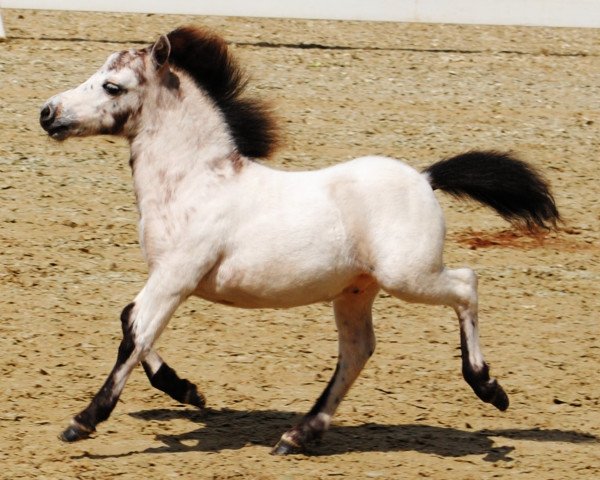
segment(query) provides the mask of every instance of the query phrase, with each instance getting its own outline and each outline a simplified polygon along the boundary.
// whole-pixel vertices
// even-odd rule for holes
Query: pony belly
[[[249,275],[239,278],[232,277],[225,281],[219,281],[218,276],[211,275],[202,280],[194,292],[195,295],[212,302],[243,308],[288,308],[332,300],[349,290],[363,289],[365,284],[375,281],[369,276],[354,272],[347,275],[316,275],[310,278],[283,278],[276,275],[270,275],[262,281],[254,277],[255,282],[250,282],[253,276]]]
[[[337,296],[343,291],[344,287],[331,289],[330,287],[319,288],[315,285],[307,286],[299,286],[295,288],[285,289],[281,289],[270,287],[262,290],[256,286],[249,288],[238,287],[220,288],[219,289],[209,288],[205,285],[199,285],[193,294],[206,300],[221,304],[243,308],[287,308],[331,300]]]

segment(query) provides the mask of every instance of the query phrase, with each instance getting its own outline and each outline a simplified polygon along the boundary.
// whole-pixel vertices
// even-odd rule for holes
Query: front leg
[[[142,363],[145,372],[152,386],[164,392],[174,399],[181,403],[192,405],[202,409],[206,406],[206,400],[203,394],[199,392],[195,384],[186,379],[181,379],[177,374],[159,355],[153,348],[146,356]]]
[[[176,268],[176,264],[154,270],[145,286],[132,303],[125,308],[121,315],[123,338],[119,346],[116,363],[105,382],[87,407],[73,418],[72,423],[59,435],[63,441],[71,442],[86,438],[95,431],[97,425],[108,418],[115,406],[133,368],[148,355],[155,341],[164,329],[175,310],[194,288],[197,282],[196,275],[181,275],[182,271],[192,272],[188,269]]]
[[[63,431],[59,437],[62,441],[71,442],[85,438],[95,431],[96,424],[107,419],[114,408],[126,380],[135,365],[139,352],[134,355],[135,343],[131,325],[131,313],[135,306],[134,302],[125,307],[121,314],[121,322],[123,333],[123,338],[119,346],[116,363],[105,382],[87,407],[73,418],[70,425]]]
[[[379,288],[374,282],[363,289],[355,288],[349,288],[347,293],[334,300],[333,304],[336,323],[338,330],[339,351],[338,362],[334,373],[329,383],[310,411],[303,418],[298,424],[283,434],[280,440],[270,452],[275,455],[283,455],[302,452],[308,444],[320,438],[329,427],[332,417],[345,395],[362,370],[367,361],[373,353],[375,346],[375,337],[373,328],[371,308]]]

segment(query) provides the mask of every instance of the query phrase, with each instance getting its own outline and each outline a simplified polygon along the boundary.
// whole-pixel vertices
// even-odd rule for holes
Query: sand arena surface
[[[225,478],[276,479],[323,478],[600,479],[600,371],[599,272],[600,30],[354,23],[142,15],[60,13],[2,10],[10,40],[0,44],[0,198],[2,227],[0,231],[0,478],[54,479]],[[326,384],[336,363],[337,341],[329,304],[279,311],[242,311],[192,299],[179,309],[159,343],[159,351],[179,373],[200,385],[211,408],[206,414],[178,404],[150,387],[141,369],[135,370],[110,420],[100,425],[95,438],[71,445],[59,442],[56,435],[96,392],[113,365],[120,336],[119,313],[143,285],[146,270],[137,244],[136,215],[125,141],[104,137],[53,143],[38,126],[39,106],[51,95],[81,83],[114,51],[139,45],[184,23],[200,23],[222,32],[253,77],[251,90],[275,103],[286,140],[272,164],[285,169],[318,168],[371,152],[401,158],[417,167],[472,148],[512,149],[545,171],[567,224],[561,232],[535,241],[507,231],[508,225],[487,209],[439,195],[447,216],[446,262],[451,266],[472,266],[480,275],[480,316],[484,353],[511,398],[511,408],[503,414],[480,402],[461,378],[458,325],[451,309],[406,304],[382,294],[374,306],[378,349],[340,408],[330,432],[310,456],[276,458],[267,454],[282,432],[308,410]]]

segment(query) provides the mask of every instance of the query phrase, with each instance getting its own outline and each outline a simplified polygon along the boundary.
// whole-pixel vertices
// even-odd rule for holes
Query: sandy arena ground
[[[9,41],[0,44],[0,313],[0,477],[8,479],[164,479],[171,478],[258,479],[369,478],[396,479],[600,479],[599,165],[600,139],[600,30],[390,24],[141,15],[61,13],[3,10]],[[371,152],[401,158],[419,168],[445,156],[476,148],[512,149],[542,169],[551,180],[565,223],[564,230],[539,241],[511,234],[506,223],[490,211],[440,195],[448,220],[447,264],[474,267],[480,275],[482,344],[493,371],[511,396],[511,408],[503,414],[480,402],[461,378],[457,321],[450,309],[405,304],[382,294],[376,303],[377,352],[339,410],[332,429],[310,455],[279,458],[267,454],[282,432],[308,410],[332,374],[338,348],[329,304],[277,311],[245,311],[190,300],[177,312],[158,347],[177,372],[198,383],[211,405],[206,415],[178,404],[150,387],[141,369],[135,371],[111,419],[100,426],[95,438],[68,446],[56,436],[99,388],[113,364],[120,336],[119,313],[143,285],[146,270],[137,244],[136,215],[125,141],[106,137],[74,140],[61,144],[49,140],[38,126],[38,108],[47,97],[82,82],[114,51],[147,42],[183,23],[203,23],[223,33],[253,77],[252,90],[275,103],[286,141],[272,164],[283,169],[318,168]]]

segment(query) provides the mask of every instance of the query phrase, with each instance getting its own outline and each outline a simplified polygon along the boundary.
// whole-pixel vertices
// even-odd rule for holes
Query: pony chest
[[[192,203],[188,204],[183,203],[166,205],[153,201],[138,206],[139,212],[138,233],[142,250],[146,259],[150,264],[153,259],[185,249],[190,254],[198,254],[197,249],[213,250],[215,245],[218,245],[218,232],[214,227],[210,215],[203,215],[200,207]]]

